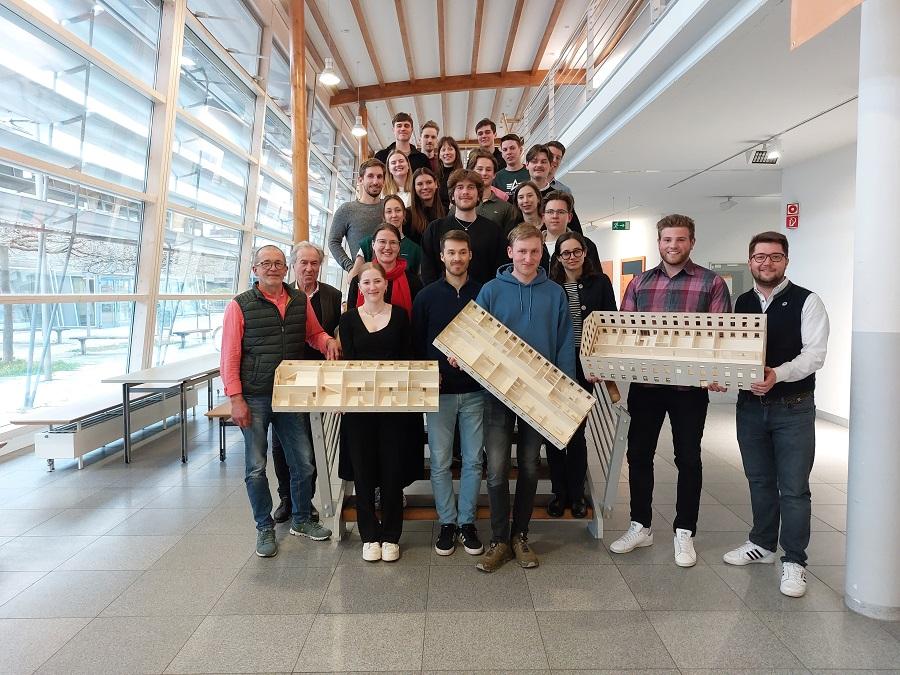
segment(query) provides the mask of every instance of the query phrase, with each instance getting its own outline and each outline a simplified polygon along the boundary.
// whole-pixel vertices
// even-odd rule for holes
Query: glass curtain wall
[[[27,5],[0,2],[0,60],[4,74],[0,85],[0,434],[10,419],[34,407],[65,404],[89,392],[108,393],[99,380],[135,367],[173,362],[219,349],[223,310],[231,297],[251,284],[245,255],[261,244],[274,244],[289,253],[293,231],[289,61],[281,44],[263,45],[264,36],[273,34],[243,0],[186,0],[188,23],[178,45],[167,34],[165,13],[185,0],[25,0]],[[323,246],[328,222],[337,205],[353,197],[354,144],[332,118],[328,108],[317,99],[309,125],[309,165],[310,239]],[[166,105],[157,83],[158,63],[168,63],[172,51],[180,55],[171,147],[163,150],[150,132]],[[343,270],[326,259],[322,279],[341,287]],[[165,166],[164,195],[149,194],[147,178],[159,176]],[[165,163],[154,167],[149,158],[162,156]]]

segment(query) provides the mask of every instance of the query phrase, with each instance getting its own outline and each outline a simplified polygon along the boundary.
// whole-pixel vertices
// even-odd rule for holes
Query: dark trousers
[[[545,444],[548,463],[550,468],[552,492],[565,504],[570,504],[574,501],[584,498],[584,491],[587,468],[587,449],[585,435],[586,421],[579,426],[566,448],[561,450],[547,440]]]
[[[290,489],[290,474],[289,467],[286,460],[281,443],[276,433],[273,433],[272,446],[272,452],[273,464],[277,479],[278,485],[278,494],[280,499],[290,502],[291,498]],[[311,480],[311,497],[315,496],[316,488],[317,470],[315,464],[315,455],[313,451],[312,457],[313,469]],[[311,430],[308,426],[310,448],[313,448],[313,443]]]
[[[652,498],[654,483],[653,462],[660,431],[667,412],[672,430],[675,462],[678,472],[676,511],[673,529],[686,529],[696,534],[702,479],[701,443],[709,401],[707,390],[699,388],[684,390],[666,386],[646,386],[631,384],[628,397],[628,410],[631,416],[627,454],[631,500],[631,519],[647,527],[652,525]]]
[[[784,551],[783,561],[806,565],[806,550],[810,538],[811,496],[809,478],[815,456],[815,402],[812,394],[789,397],[766,404],[761,398],[741,392],[738,399],[736,416],[737,434],[745,472],[749,482],[754,524],[749,537],[752,542],[769,550],[775,551],[779,540]]]
[[[508,542],[511,534],[527,533],[532,513],[538,481],[538,468],[543,437],[537,431],[494,397],[486,396],[484,419],[484,437],[487,460],[487,479],[492,531],[492,542]],[[509,475],[513,430],[518,421],[518,434],[516,443],[517,475],[516,489],[512,512],[512,528],[510,532],[510,504]]]
[[[397,417],[389,413],[344,413],[341,428],[345,436],[353,467],[357,507],[357,523],[361,539],[364,543],[373,542],[383,542],[398,543],[402,532],[403,518],[403,493],[404,481],[402,440],[397,433]],[[375,489],[378,485],[381,489],[382,520],[379,524],[375,509]]]

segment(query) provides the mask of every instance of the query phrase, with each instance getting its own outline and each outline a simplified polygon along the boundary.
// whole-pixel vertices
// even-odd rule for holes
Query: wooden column
[[[368,135],[358,138],[358,164],[363,163],[368,157],[369,148],[368,147]],[[365,103],[359,103],[358,115],[362,117],[362,124],[364,128],[368,129],[368,117],[367,108]]]
[[[291,83],[292,129],[293,140],[292,158],[293,215],[294,219],[293,242],[309,240],[308,165],[308,152],[306,90],[305,21],[305,0],[290,0],[291,40],[290,79]]]

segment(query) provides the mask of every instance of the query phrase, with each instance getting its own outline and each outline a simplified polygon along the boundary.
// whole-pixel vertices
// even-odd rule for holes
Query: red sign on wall
[[[799,226],[799,215],[787,215],[785,224],[787,229],[797,229]]]
[[[786,215],[791,216],[795,216],[799,215],[799,203],[788,203],[786,207]]]

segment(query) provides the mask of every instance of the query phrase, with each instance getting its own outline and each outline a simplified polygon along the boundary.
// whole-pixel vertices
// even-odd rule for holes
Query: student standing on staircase
[[[413,341],[416,358],[439,361],[440,377],[439,411],[426,414],[432,488],[441,529],[434,548],[437,554],[447,556],[454,552],[457,537],[469,555],[480,555],[484,551],[475,526],[478,495],[480,491],[482,468],[483,425],[485,392],[475,380],[461,370],[433,345],[433,341],[468,303],[477,297],[482,285],[468,277],[468,267],[472,257],[470,236],[461,230],[451,230],[442,236],[440,257],[445,269],[444,277],[426,286],[416,297],[413,306]],[[462,459],[458,508],[454,497],[451,469],[455,429],[458,422]]]
[[[539,264],[543,250],[542,234],[535,226],[522,224],[509,232],[507,253],[513,262],[498,269],[496,278],[485,284],[476,302],[573,380],[576,374],[573,328],[566,295],[561,286],[551,282]],[[476,566],[483,572],[493,572],[514,557],[523,568],[538,566],[538,558],[530,548],[527,537],[538,480],[538,470],[542,435],[495,397],[488,396],[485,406],[485,446],[488,464],[487,479],[491,513],[492,538],[489,550]],[[510,528],[509,474],[513,428],[518,421],[516,449],[518,475]]]

